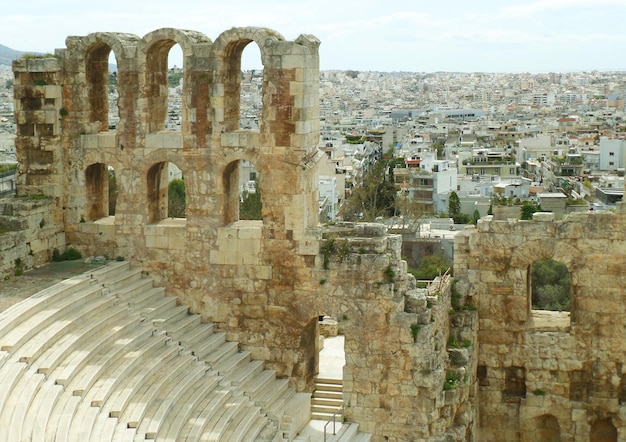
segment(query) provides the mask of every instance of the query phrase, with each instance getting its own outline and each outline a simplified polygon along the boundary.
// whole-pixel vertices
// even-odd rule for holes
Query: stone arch
[[[127,50],[135,45],[139,38],[133,34],[115,33],[97,33],[90,34],[83,38],[69,37],[66,41],[69,50],[76,53],[82,54],[83,63],[77,67],[76,78],[77,83],[83,76],[87,89],[87,108],[79,111],[84,112],[85,117],[89,133],[107,131],[109,127],[108,115],[109,111],[108,89],[109,77],[109,56],[112,50],[119,70],[123,68],[123,61],[126,57]],[[118,75],[118,82],[124,82],[124,76]],[[123,117],[122,109],[118,108],[120,121]]]
[[[618,438],[617,430],[613,424],[609,419],[603,419],[597,421],[591,426],[590,433],[590,442],[617,442]]]
[[[561,439],[561,432],[559,422],[555,416],[548,414],[544,414],[528,420],[523,427],[521,433],[521,442],[534,442],[538,441],[547,442],[559,442]]]
[[[232,159],[224,168],[222,175],[222,183],[224,207],[224,225],[240,220],[240,205],[242,202],[242,187],[246,182],[250,181],[249,176],[244,176],[244,163],[250,163],[258,173],[257,155],[250,155],[245,157]],[[257,192],[260,189],[262,177],[257,174],[256,179],[257,188],[253,191]]]
[[[143,74],[144,96],[148,111],[146,124],[147,132],[157,132],[165,129],[165,121],[167,112],[168,94],[167,74],[168,70],[168,55],[171,48],[177,44],[181,47],[183,55],[183,77],[182,114],[182,133],[189,133],[189,105],[191,72],[194,68],[194,49],[198,43],[211,43],[210,39],[200,32],[181,30],[170,28],[161,28],[145,35],[139,43],[139,56],[145,69]]]
[[[216,108],[215,122],[222,125],[225,132],[231,132],[239,129],[240,115],[241,61],[242,54],[245,47],[252,42],[256,43],[260,51],[262,64],[264,69],[263,78],[262,103],[266,103],[267,68],[270,64],[271,47],[273,43],[286,40],[283,36],[277,32],[266,28],[247,27],[245,28],[233,28],[222,33],[215,41],[212,52],[215,62],[216,84],[221,86],[215,88],[214,95],[223,95],[223,108],[220,113]],[[264,104],[260,123],[261,131],[265,120],[266,107]]]
[[[175,155],[166,151],[159,151],[149,157],[145,163],[145,167],[142,171],[143,176],[145,176],[146,181],[147,223],[156,223],[169,217],[168,192],[168,187],[170,180],[170,173],[169,165],[172,164],[181,172],[185,187],[185,193],[189,195],[189,186],[188,181],[184,179],[187,169],[186,164],[181,163],[182,159]]]
[[[88,221],[98,219],[107,216],[109,211],[108,206],[108,199],[109,187],[107,166],[103,163],[94,163],[87,167],[85,171],[85,185],[87,200],[86,216]]]

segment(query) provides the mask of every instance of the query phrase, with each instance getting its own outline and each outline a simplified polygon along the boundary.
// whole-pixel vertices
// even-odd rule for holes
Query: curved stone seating
[[[224,333],[214,331],[212,324],[202,323],[199,315],[191,315],[186,307],[176,305],[176,298],[168,297],[138,270],[131,269],[128,262],[109,264],[51,287],[0,314],[0,435],[0,440],[61,441],[207,440],[212,441],[250,440],[269,441],[291,440],[309,421],[310,395],[289,389],[285,379],[277,380],[273,370],[263,370],[263,361],[251,361],[249,352],[240,350],[237,343],[227,341]]]

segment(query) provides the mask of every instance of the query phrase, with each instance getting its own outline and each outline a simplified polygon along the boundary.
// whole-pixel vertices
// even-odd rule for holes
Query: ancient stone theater
[[[18,196],[0,200],[0,222],[12,227],[0,237],[0,272],[4,275],[50,262],[54,254],[73,248],[88,256],[107,256],[109,263],[44,290],[0,314],[0,440],[313,440],[302,432],[311,418],[311,394],[315,398],[323,317],[333,318],[344,337],[345,364],[339,386],[344,440],[409,441],[626,441],[626,205],[614,211],[575,213],[557,221],[551,213],[537,213],[532,221],[483,219],[455,237],[454,275],[443,274],[425,288],[418,288],[401,255],[402,238],[380,224],[363,223],[322,226],[318,221],[318,184],[323,153],[319,151],[319,40],[308,34],[290,40],[267,28],[230,28],[214,40],[194,30],[160,29],[143,36],[102,32],[67,38],[65,47],[46,57],[24,57],[13,63],[18,162]],[[547,257],[565,265],[570,275],[571,312],[540,312],[530,308],[531,264]],[[263,66],[258,129],[240,129],[241,54],[248,44],[258,45]],[[183,53],[180,125],[168,127],[168,53],[177,44]],[[240,173],[250,163],[256,168],[263,220],[240,220]],[[172,170],[184,176],[185,217],[168,217],[168,184]],[[109,103],[111,53],[116,61],[117,102]],[[114,214],[109,203],[112,170],[115,174],[116,201]]]

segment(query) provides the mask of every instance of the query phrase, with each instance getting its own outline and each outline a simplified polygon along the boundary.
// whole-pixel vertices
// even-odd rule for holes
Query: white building
[[[610,139],[606,137],[601,137],[599,145],[600,154],[599,163],[600,170],[613,170],[622,169],[625,167],[626,145],[626,140],[622,139]]]

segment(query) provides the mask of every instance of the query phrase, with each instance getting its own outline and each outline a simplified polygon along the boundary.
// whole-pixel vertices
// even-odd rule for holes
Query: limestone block
[[[183,137],[181,133],[176,131],[166,131],[158,134],[162,140],[162,147],[168,149],[183,149]]]
[[[533,219],[534,221],[545,222],[551,222],[555,221],[555,213],[551,212],[536,212],[534,213],[533,214]]]
[[[56,110],[52,110],[48,111],[44,111],[44,123],[47,124],[56,124],[58,121],[58,114]]]
[[[62,98],[62,87],[57,85],[45,85],[44,88],[44,94],[46,98],[53,99],[58,99]]]
[[[80,135],[80,142],[82,148],[87,149],[96,149],[99,147],[98,138],[98,134],[82,134],[84,135]]]
[[[104,148],[115,149],[117,146],[117,133],[112,131],[110,132],[102,132],[98,134],[97,133],[98,145],[100,148]]]

